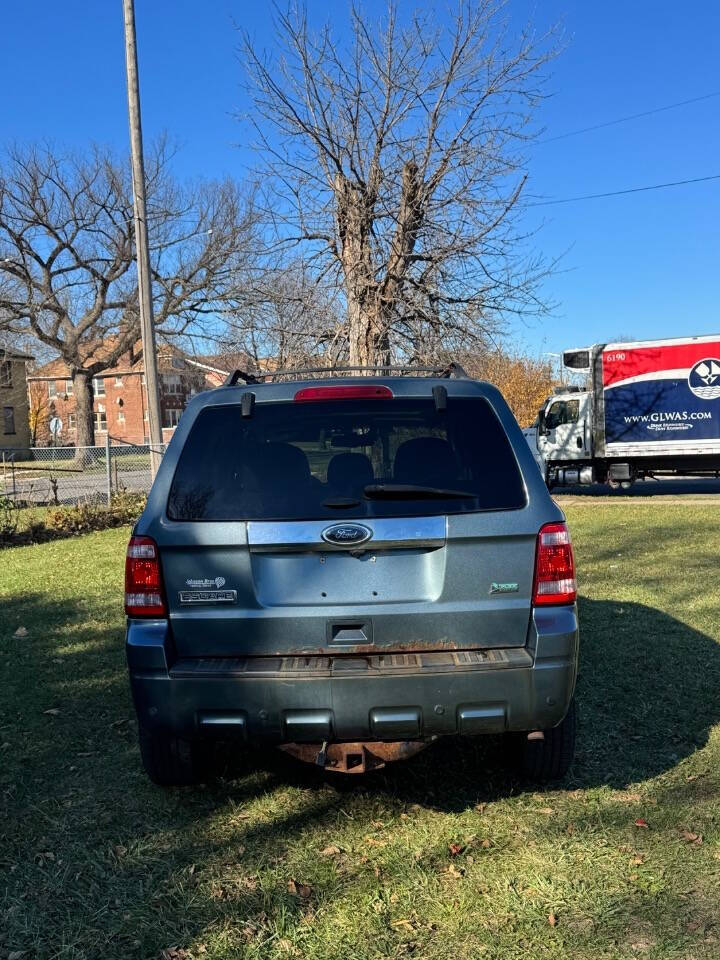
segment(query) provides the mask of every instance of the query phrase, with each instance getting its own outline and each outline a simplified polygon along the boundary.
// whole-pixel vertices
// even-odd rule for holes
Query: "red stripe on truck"
[[[634,348],[620,346],[603,350],[602,359],[604,387],[632,377],[668,370],[683,369],[688,372],[695,363],[707,358],[720,358],[720,341],[705,341],[680,344],[649,346]]]

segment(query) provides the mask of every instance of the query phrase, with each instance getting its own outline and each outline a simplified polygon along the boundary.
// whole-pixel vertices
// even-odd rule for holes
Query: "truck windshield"
[[[446,411],[437,411],[431,399],[348,400],[332,403],[257,402],[252,416],[243,419],[239,405],[208,407],[199,414],[184,445],[171,487],[167,511],[170,519],[187,521],[335,519],[519,509],[526,504],[524,483],[510,443],[495,413],[484,398],[449,398]]]

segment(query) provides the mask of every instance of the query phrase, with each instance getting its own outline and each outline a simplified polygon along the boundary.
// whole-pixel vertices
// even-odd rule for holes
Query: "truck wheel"
[[[576,717],[575,702],[573,698],[565,717],[558,726],[544,731],[544,739],[529,740],[526,734],[520,735],[519,750],[520,771],[525,778],[538,782],[544,782],[559,779],[565,776],[573,760],[576,734]]]
[[[201,762],[199,743],[172,736],[162,731],[154,730],[139,724],[139,743],[142,762],[148,777],[156,784],[162,786],[177,786],[194,784],[202,781],[205,767]]]

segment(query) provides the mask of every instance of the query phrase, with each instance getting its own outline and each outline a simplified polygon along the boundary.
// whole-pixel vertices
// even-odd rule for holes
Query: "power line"
[[[674,109],[720,96],[720,90],[708,94],[663,106],[613,120],[597,124],[551,137],[533,141],[538,145],[560,140],[637,119]]]
[[[720,174],[709,176],[664,183],[621,190],[573,197],[534,202],[526,205],[528,207],[532,207],[573,202],[592,199],[604,198],[654,190],[683,185],[709,181],[720,179]]]

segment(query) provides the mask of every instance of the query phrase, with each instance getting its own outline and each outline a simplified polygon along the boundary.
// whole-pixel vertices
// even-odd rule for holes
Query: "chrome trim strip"
[[[366,518],[347,520],[348,524],[360,524],[372,530],[372,539],[360,544],[331,544],[322,539],[322,532],[332,524],[332,520],[308,521],[248,521],[247,526],[248,543],[251,551],[340,551],[375,550],[385,548],[409,548],[424,547],[437,548],[445,545],[447,533],[447,524],[445,515],[428,517]]]

